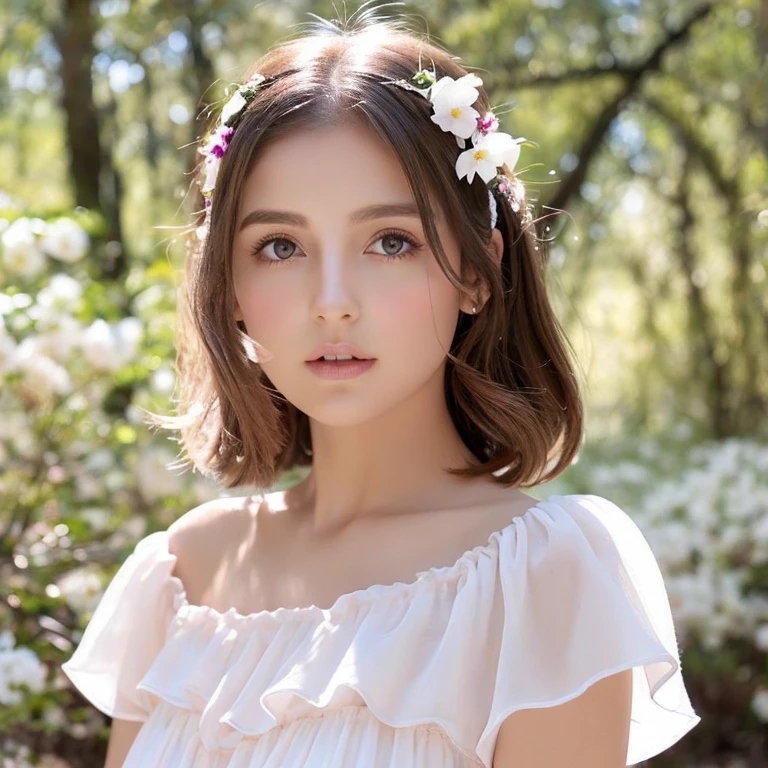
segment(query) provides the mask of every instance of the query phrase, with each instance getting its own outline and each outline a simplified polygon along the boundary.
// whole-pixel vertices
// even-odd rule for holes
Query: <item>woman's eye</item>
[[[297,245],[292,241],[286,238],[273,238],[257,246],[254,250],[254,255],[260,256],[264,261],[273,263],[287,261],[297,252]]]
[[[382,255],[396,257],[403,256],[410,251],[419,248],[418,244],[410,238],[400,234],[394,233],[387,233],[377,239],[375,243],[381,243],[381,251],[375,251]],[[404,244],[409,247],[403,249]]]

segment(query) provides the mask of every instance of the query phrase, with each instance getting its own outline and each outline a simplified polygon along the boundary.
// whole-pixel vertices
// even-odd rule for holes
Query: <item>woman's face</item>
[[[448,281],[428,247],[416,205],[396,154],[367,128],[352,122],[340,126],[292,132],[272,143],[260,157],[246,181],[240,202],[233,257],[233,279],[237,305],[235,319],[244,321],[248,335],[257,342],[259,360],[265,373],[287,400],[316,421],[337,426],[357,424],[387,412],[416,394],[441,371],[456,328],[460,306],[460,294]],[[317,376],[306,364],[316,346],[324,342],[353,344],[376,363],[356,379],[329,380]],[[446,253],[455,269],[459,269],[459,247],[442,217],[436,223]],[[471,311],[471,299],[466,299],[461,309]]]

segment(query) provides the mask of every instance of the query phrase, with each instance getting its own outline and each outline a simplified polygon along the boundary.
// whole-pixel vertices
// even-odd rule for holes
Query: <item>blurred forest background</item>
[[[686,684],[703,723],[652,766],[763,766],[768,764],[768,111],[768,0],[417,0],[381,13],[410,13],[413,25],[481,71],[493,104],[506,104],[501,129],[531,139],[539,148],[524,148],[518,171],[541,219],[552,296],[587,380],[587,441],[577,464],[538,493],[596,492],[624,506],[645,532],[663,569],[683,647]],[[168,471],[177,445],[147,429],[142,408],[169,413],[175,384],[173,338],[176,289],[184,262],[184,234],[202,203],[190,178],[208,110],[268,46],[301,30],[313,13],[328,19],[353,14],[357,3],[214,0],[7,0],[0,7],[0,584],[0,757],[3,765],[89,766],[103,758],[107,720],[72,690],[57,666],[68,657],[111,575],[139,538],[221,491],[199,476]]]

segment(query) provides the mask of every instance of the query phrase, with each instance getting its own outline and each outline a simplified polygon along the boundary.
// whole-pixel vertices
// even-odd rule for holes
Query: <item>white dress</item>
[[[677,742],[701,721],[692,708],[682,677],[677,640],[666,589],[656,559],[638,526],[614,503],[595,495],[552,496],[539,502],[451,564],[422,571],[411,582],[372,586],[340,596],[331,607],[281,608],[244,615],[189,603],[181,581],[171,574],[176,560],[169,551],[166,531],[144,537],[110,583],[75,652],[62,670],[93,705],[109,716],[144,723],[123,766],[127,768],[457,768],[490,767],[500,723],[517,709],[552,706],[576,697],[601,678],[631,667],[634,684],[627,766],[651,758]]]

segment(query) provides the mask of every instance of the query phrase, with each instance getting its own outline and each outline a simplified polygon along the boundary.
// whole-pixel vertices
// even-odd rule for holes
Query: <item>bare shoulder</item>
[[[174,573],[183,583],[189,599],[192,603],[203,603],[210,598],[211,590],[221,566],[242,542],[252,539],[255,530],[258,511],[265,502],[265,496],[244,496],[240,497],[225,497],[209,500],[188,511],[168,528],[168,549],[176,558]]]
[[[168,528],[170,549],[174,554],[178,554],[197,544],[201,544],[209,537],[225,529],[230,530],[233,526],[238,527],[247,525],[262,497],[252,496],[245,497],[223,497],[209,500],[188,511]]]

